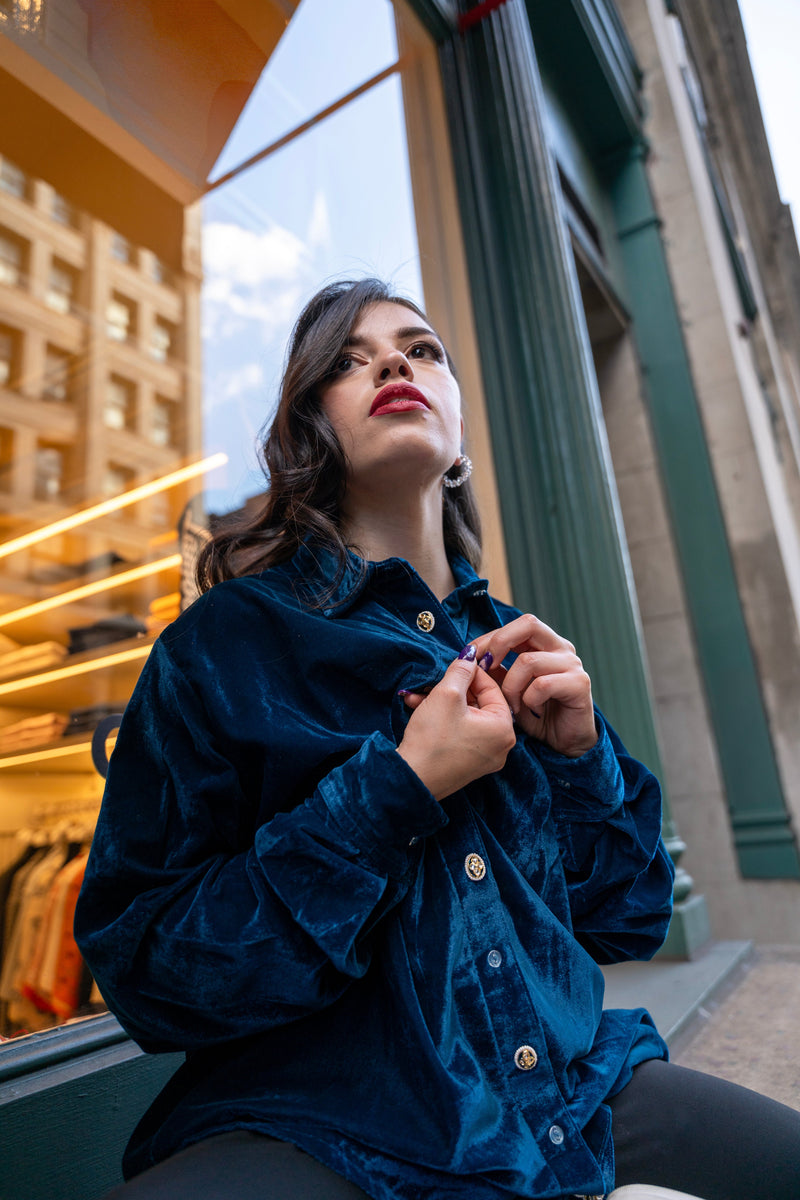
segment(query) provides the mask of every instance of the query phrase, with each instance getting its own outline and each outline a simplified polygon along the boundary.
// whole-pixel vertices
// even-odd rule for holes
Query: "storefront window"
[[[191,562],[205,523],[264,490],[256,445],[275,403],[285,345],[301,305],[321,284],[335,277],[377,274],[417,301],[424,302],[402,80],[415,55],[404,46],[401,65],[395,19],[409,16],[402,0],[302,0],[260,75],[211,172],[203,199],[188,170],[169,211],[175,218],[171,242],[149,178],[141,188],[153,205],[153,228],[143,228],[114,175],[106,180],[118,210],[101,212],[80,188],[78,171],[105,169],[106,144],[94,164],[75,156],[75,178],[28,149],[0,144],[0,874],[48,861],[49,886],[65,886],[83,867],[104,784],[92,762],[92,734],[103,717],[123,710],[154,639],[191,598]],[[0,1037],[12,1038],[104,1009],[102,996],[73,958],[58,983],[38,973],[41,944],[22,932],[0,955]],[[133,133],[121,126],[118,167],[133,183],[139,160],[126,158]],[[155,169],[162,192],[182,169],[177,157]],[[21,5],[11,3],[0,10],[19,29]],[[14,929],[19,910],[3,909],[0,928]],[[104,109],[97,125],[107,141],[109,115]],[[89,38],[69,53],[94,53]],[[141,152],[152,168],[158,146]],[[200,105],[196,122],[209,118]]]

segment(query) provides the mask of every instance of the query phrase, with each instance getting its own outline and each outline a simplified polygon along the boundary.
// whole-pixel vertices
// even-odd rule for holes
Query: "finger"
[[[494,662],[501,662],[510,652],[528,649],[554,651],[565,650],[574,654],[574,648],[571,643],[556,632],[533,614],[527,613],[513,620],[501,628],[482,635],[474,640],[478,660],[482,659],[488,652],[492,654]]]
[[[582,665],[575,655],[565,650],[558,652],[521,652],[506,673],[502,686],[503,691],[512,708],[518,710],[524,693],[533,680],[545,675],[574,672],[582,670]]]
[[[423,694],[402,691],[398,693],[402,698],[407,708],[413,710],[419,707],[427,697]]]
[[[554,700],[567,707],[584,708],[588,709],[592,707],[591,684],[588,674],[584,670],[536,677],[522,694],[522,702],[529,707],[535,708],[549,700]]]
[[[507,716],[509,707],[500,685],[485,671],[477,670],[471,684],[469,691],[470,696],[475,700],[477,707],[483,710],[495,709]]]

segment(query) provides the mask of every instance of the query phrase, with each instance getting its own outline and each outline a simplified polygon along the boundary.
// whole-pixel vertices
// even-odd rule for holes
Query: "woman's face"
[[[357,320],[334,373],[320,389],[323,408],[336,433],[348,460],[348,490],[382,491],[403,484],[414,486],[440,479],[459,457],[462,429],[459,387],[449,368],[442,343],[427,323],[415,311],[395,302],[378,302],[365,309]]]

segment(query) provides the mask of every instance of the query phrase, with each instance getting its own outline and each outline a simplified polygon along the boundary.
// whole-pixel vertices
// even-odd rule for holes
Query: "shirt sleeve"
[[[251,787],[245,787],[199,695],[159,641],[154,648],[125,715],[111,761],[105,795],[76,915],[75,936],[108,1006],[144,1050],[187,1049],[267,1030],[331,1004],[369,967],[372,931],[409,888],[421,850],[415,843],[447,822],[442,808],[382,733],[371,734],[352,757],[334,767],[298,805],[280,795],[269,800],[276,814],[259,826]]]
[[[600,964],[630,959],[649,959],[665,940],[671,914],[674,869],[661,837],[661,791],[657,780],[647,768],[628,755],[617,734],[597,712],[598,741],[591,750],[576,759],[563,756],[539,743],[536,752],[549,780],[553,796],[553,814],[559,835],[575,936]]]

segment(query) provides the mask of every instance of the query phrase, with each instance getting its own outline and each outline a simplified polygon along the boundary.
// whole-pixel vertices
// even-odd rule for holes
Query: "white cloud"
[[[267,282],[286,281],[296,277],[309,258],[309,250],[304,242],[288,230],[276,225],[264,232],[255,232],[232,223],[210,222],[203,227],[203,262],[208,286],[215,284],[222,277],[234,287],[255,288]]]
[[[330,246],[332,238],[329,215],[326,197],[324,191],[318,190],[314,198],[307,234],[307,239],[309,246],[317,248]]]
[[[233,399],[245,393],[255,391],[261,391],[264,386],[264,374],[263,367],[258,362],[251,362],[230,373],[227,377],[224,390],[224,399]]]

